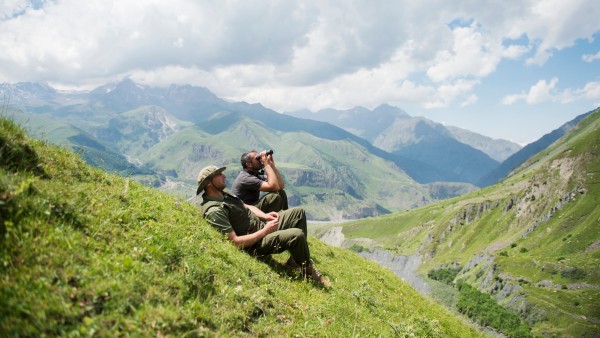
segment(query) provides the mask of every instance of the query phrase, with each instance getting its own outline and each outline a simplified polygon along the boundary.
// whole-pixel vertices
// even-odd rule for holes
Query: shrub
[[[573,280],[580,280],[584,278],[585,278],[586,274],[585,270],[575,267],[567,267],[569,268],[562,269],[560,272],[561,277],[566,278]]]
[[[368,249],[364,247],[357,244],[353,244],[349,249],[352,251],[359,253],[363,252],[368,251]]]
[[[517,314],[511,312],[499,305],[487,294],[480,292],[475,288],[465,283],[460,283],[458,286],[460,293],[457,305],[458,310],[472,319],[481,325],[492,327],[508,336],[515,337],[532,337],[529,326],[522,321]]]
[[[428,276],[429,278],[440,281],[444,282],[447,284],[452,284],[452,283],[462,268],[458,267],[456,268],[442,268],[434,270],[429,271]]]

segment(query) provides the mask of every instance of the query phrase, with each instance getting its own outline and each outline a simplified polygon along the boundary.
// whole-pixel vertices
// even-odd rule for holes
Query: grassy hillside
[[[510,176],[511,172],[517,168],[532,156],[549,147],[553,143],[568,132],[580,121],[593,112],[588,112],[588,113],[580,115],[551,132],[546,134],[539,139],[527,145],[509,157],[496,168],[492,170],[488,173],[478,182],[478,186],[483,187],[495,184],[504,178]]]
[[[113,148],[116,139],[113,136],[113,142],[103,142],[81,129],[45,114],[31,114],[20,111],[13,111],[11,118],[20,123],[26,124],[29,131],[34,135],[38,135],[52,143],[71,150],[79,155],[88,163],[105,171],[113,173],[118,173],[123,176],[130,177],[134,176],[138,181],[143,182],[150,186],[156,186],[161,179],[160,175],[147,168],[142,167],[132,164],[140,162],[134,160],[130,161]]]
[[[324,291],[309,283],[295,280],[280,268],[288,255],[276,255],[271,263],[260,262],[233,247],[217,232],[205,224],[194,207],[183,201],[115,175],[111,175],[89,166],[72,153],[28,138],[19,127],[4,118],[0,121],[0,336],[298,336],[377,336],[458,337],[481,336],[476,330],[431,300],[422,297],[390,272],[348,251],[327,246],[311,237],[310,246],[316,263],[333,284],[333,290]]]
[[[465,282],[494,297],[497,302],[517,313],[532,326],[533,334],[553,336],[598,336],[600,332],[600,111],[596,110],[568,134],[529,161],[516,173],[499,184],[456,198],[410,211],[343,224],[343,233],[349,243],[364,243],[360,238],[372,238],[379,246],[401,254],[418,254],[424,259],[419,271],[424,275],[436,270],[455,271],[450,281]]]

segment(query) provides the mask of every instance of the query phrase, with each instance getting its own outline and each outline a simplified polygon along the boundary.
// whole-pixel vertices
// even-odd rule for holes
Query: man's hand
[[[269,221],[278,219],[279,215],[278,216],[277,212],[273,212],[265,213],[257,207],[253,205],[244,204],[244,206],[257,216],[261,220],[265,221]]]
[[[264,215],[266,215],[263,220],[266,221],[277,220],[279,216],[280,215],[276,212],[270,212],[266,214]]]
[[[276,192],[285,188],[285,184],[282,177],[277,168],[272,154],[267,155],[265,150],[260,153],[261,162],[265,171],[267,177],[267,181],[263,182],[260,187],[260,191],[272,192]]]
[[[262,163],[264,167],[271,166],[275,166],[274,160],[272,156],[273,155],[265,155],[267,154],[263,151],[261,154]]]
[[[263,230],[267,233],[265,234],[269,234],[273,232],[278,230],[279,222],[278,220],[270,220],[272,221],[267,222],[264,227]]]

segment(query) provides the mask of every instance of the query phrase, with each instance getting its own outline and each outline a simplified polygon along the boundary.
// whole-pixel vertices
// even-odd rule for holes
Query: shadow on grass
[[[270,255],[260,256],[254,257],[258,260],[268,265],[271,269],[282,277],[291,279],[300,282],[308,282],[313,286],[323,290],[324,291],[328,291],[328,289],[319,287],[321,286],[311,278],[306,279],[302,277],[301,272],[299,268],[292,268],[287,265],[276,260]]]
[[[273,258],[272,255],[266,255],[264,256],[259,256],[255,257],[257,260],[266,264],[274,271],[278,274],[283,277],[289,277],[293,279],[301,280],[301,277],[299,269],[295,269],[291,268],[285,264],[278,261]]]

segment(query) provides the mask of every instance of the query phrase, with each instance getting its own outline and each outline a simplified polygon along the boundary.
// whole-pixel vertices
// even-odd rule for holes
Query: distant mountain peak
[[[409,114],[407,113],[403,110],[397,107],[389,105],[384,103],[376,107],[373,111],[374,112],[388,114],[395,116],[402,117],[409,117]]]

